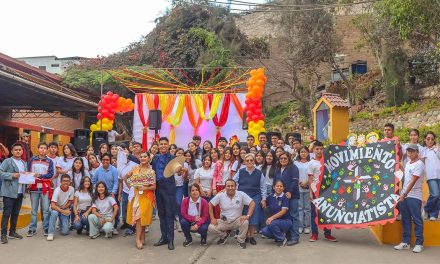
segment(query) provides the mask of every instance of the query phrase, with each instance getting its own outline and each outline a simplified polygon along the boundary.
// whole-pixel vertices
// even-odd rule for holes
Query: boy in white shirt
[[[405,167],[404,181],[403,186],[399,200],[400,204],[400,212],[402,216],[403,241],[398,245],[394,247],[397,250],[410,249],[411,231],[411,219],[414,221],[414,229],[416,240],[416,244],[413,250],[414,253],[420,253],[423,249],[423,221],[421,212],[422,202],[422,185],[425,168],[424,163],[419,158],[419,150],[417,144],[409,144],[406,149],[406,153],[409,160]]]
[[[61,182],[60,186],[55,189],[51,201],[51,208],[52,210],[50,215],[49,226],[47,241],[53,241],[56,225],[57,219],[59,219],[60,227],[60,231],[62,235],[69,235],[69,218],[71,214],[70,207],[73,201],[74,197],[74,189],[71,185],[71,177],[67,174],[62,174],[60,181]]]

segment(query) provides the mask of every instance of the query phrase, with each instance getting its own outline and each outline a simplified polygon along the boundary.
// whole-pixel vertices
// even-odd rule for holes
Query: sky
[[[154,20],[170,6],[170,1],[164,0],[52,0],[14,0],[12,1],[3,1],[0,5],[1,10],[0,23],[0,52],[13,57],[24,57],[53,55],[60,57],[80,56],[93,58],[99,55],[106,55],[120,51],[132,42],[140,40],[142,36],[148,34],[155,26]]]
[[[155,26],[154,20],[163,14],[165,10],[171,6],[171,0],[10,0],[1,2],[0,29],[0,52],[13,57],[25,57],[54,55],[58,57],[66,57],[77,56],[93,58],[97,56],[105,56],[120,51],[131,43],[140,40],[142,36],[147,35]],[[233,5],[232,8],[247,9],[248,7],[240,5]],[[248,0],[252,2],[262,3],[267,0]],[[227,3],[227,0],[219,0],[219,2]]]

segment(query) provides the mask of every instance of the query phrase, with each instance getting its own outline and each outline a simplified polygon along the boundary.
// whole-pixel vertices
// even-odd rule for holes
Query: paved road
[[[370,264],[383,263],[389,264],[394,263],[402,264],[409,263],[414,264],[425,263],[430,264],[439,263],[440,257],[440,248],[427,248],[422,254],[415,254],[410,251],[400,252],[393,250],[391,246],[386,245],[382,246],[378,245],[368,230],[336,230],[334,233],[341,242],[333,243],[321,240],[314,243],[307,242],[308,236],[303,235],[299,244],[293,247],[278,248],[269,240],[258,239],[258,246],[249,246],[244,250],[239,248],[231,237],[225,246],[216,246],[213,236],[208,236],[209,246],[203,247],[196,243],[184,249],[182,245],[184,235],[176,232],[176,247],[175,251],[170,251],[164,246],[158,248],[151,245],[159,239],[159,230],[158,221],[155,221],[152,227],[152,231],[147,236],[147,246],[142,250],[135,249],[134,237],[115,236],[111,239],[99,238],[93,241],[85,235],[78,235],[74,232],[64,238],[57,234],[54,241],[50,242],[46,241],[40,229],[35,237],[19,240],[10,240],[8,245],[0,245],[0,263],[42,263],[46,264],[57,263],[61,264],[66,263],[80,264],[85,263],[109,264],[140,263],[176,263],[180,264],[191,263],[263,263],[267,264],[288,263],[357,263],[355,264],[366,263]],[[24,229],[19,232],[24,235],[27,230]],[[195,243],[199,239],[194,237]]]

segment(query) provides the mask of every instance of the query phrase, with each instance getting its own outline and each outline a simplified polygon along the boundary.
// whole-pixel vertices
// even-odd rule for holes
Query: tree
[[[321,85],[322,73],[319,69],[325,64],[329,65],[341,75],[343,84],[349,93],[352,89],[350,82],[343,73],[337,61],[336,56],[340,48],[340,42],[334,28],[334,21],[333,16],[328,10],[320,9],[300,12],[281,12],[278,18],[274,18],[274,23],[278,24],[280,28],[280,45],[283,52],[279,54],[271,54],[269,62],[261,60],[266,66],[271,76],[277,80],[280,85],[302,104],[303,115],[310,116],[311,110],[316,99],[317,88]],[[304,4],[320,4],[327,3],[330,1],[316,0],[291,0],[283,2],[286,4],[295,5]],[[275,71],[271,66],[270,60],[276,61],[277,66]]]

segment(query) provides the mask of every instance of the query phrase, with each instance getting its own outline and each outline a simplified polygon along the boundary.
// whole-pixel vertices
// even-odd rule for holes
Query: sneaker
[[[95,239],[100,236],[100,233],[99,233],[95,235],[90,237],[91,239]]]
[[[287,241],[287,246],[293,246],[299,243],[298,240],[289,240],[291,241]]]
[[[45,229],[43,232],[44,237],[45,236],[48,236],[48,229]]]
[[[227,236],[223,238],[221,238],[217,241],[217,245],[224,245],[226,243],[228,236]]]
[[[112,238],[113,234],[113,232],[110,232],[105,234],[105,238]]]
[[[14,239],[23,239],[23,236],[22,236],[15,232],[10,232],[9,234],[9,238]]]
[[[310,238],[309,237],[309,242],[316,242],[318,239],[318,234],[312,234]]]
[[[128,236],[132,236],[136,233],[130,228],[129,228],[125,231],[124,236],[124,237]]]
[[[48,234],[47,239],[47,241],[53,241],[54,239],[54,235],[52,234]]]
[[[183,247],[187,247],[191,245],[192,243],[192,239],[191,241],[187,240],[186,239],[183,243]]]
[[[397,250],[408,250],[410,249],[410,245],[402,242],[403,243],[401,243],[398,245],[394,246],[394,249]]]
[[[304,230],[304,229],[300,227],[299,230],[299,234],[302,234]]]
[[[206,239],[201,239],[200,245],[202,246],[206,246],[207,244],[207,243]]]
[[[252,245],[257,245],[257,243],[254,237],[250,237],[252,238],[249,238],[249,243]]]
[[[27,235],[25,236],[30,237],[31,237],[35,235],[36,233],[36,231],[28,230]]]
[[[196,237],[200,237],[202,236],[198,233],[194,233],[194,234]]]
[[[145,231],[145,233],[149,233],[150,229],[149,230],[149,226],[146,226]]]
[[[437,218],[436,218],[432,216],[428,219],[431,221],[437,221]]]
[[[304,234],[310,234],[311,231],[310,228],[304,228],[304,232],[303,230]]]
[[[82,234],[82,230],[80,229],[78,230],[76,230],[77,235],[81,235]]]
[[[117,229],[113,229],[112,234],[114,235],[118,235],[119,233]]]
[[[270,239],[270,238],[265,236],[265,235],[262,234],[261,237],[263,239]]]
[[[413,250],[414,253],[421,253],[423,250],[423,246],[421,245],[415,245],[414,249]]]
[[[120,229],[123,230],[129,227],[130,226],[126,223],[122,224],[124,225],[121,225]]]
[[[325,235],[325,239],[331,242],[337,242],[337,239],[331,235]]]
[[[398,214],[396,217],[396,219],[397,221],[401,221],[402,217],[401,214]]]
[[[8,239],[6,235],[1,235],[1,244],[7,244],[8,243]]]
[[[284,247],[286,245],[287,241],[287,239],[282,240],[284,241],[276,241],[276,245],[279,247]]]
[[[244,241],[243,243],[237,242],[237,243],[241,249],[246,249],[246,244]]]
[[[423,208],[422,211],[422,219],[424,220],[428,220],[429,216],[429,215]]]
[[[72,224],[69,228],[70,231],[73,231],[74,230],[74,226]]]

